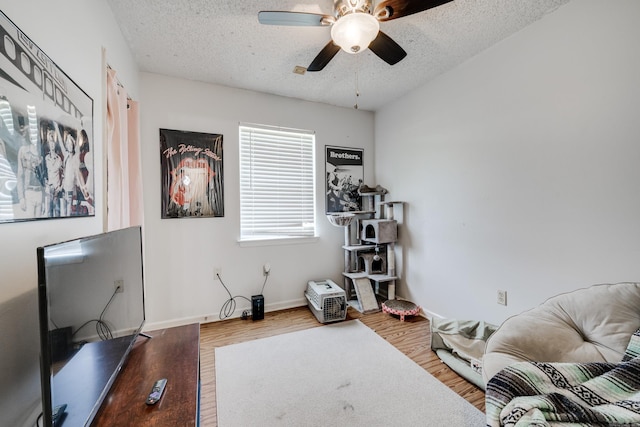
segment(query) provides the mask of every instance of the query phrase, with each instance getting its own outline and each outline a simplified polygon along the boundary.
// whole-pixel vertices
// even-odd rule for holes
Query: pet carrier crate
[[[317,318],[320,323],[327,323],[345,320],[347,310],[346,295],[343,289],[330,280],[309,281],[305,295],[310,309]]]

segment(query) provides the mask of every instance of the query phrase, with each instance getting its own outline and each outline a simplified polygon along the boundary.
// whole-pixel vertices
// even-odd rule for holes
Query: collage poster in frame
[[[326,213],[353,212],[362,210],[362,197],[359,195],[358,190],[364,179],[363,150],[350,148],[326,146]]]
[[[95,198],[93,148],[93,100],[78,86],[4,14],[0,12],[0,140],[0,223],[69,217],[95,216],[94,202]]]
[[[223,135],[176,130],[160,129],[161,174],[162,178],[161,192],[162,218],[187,218],[224,217],[223,178]]]

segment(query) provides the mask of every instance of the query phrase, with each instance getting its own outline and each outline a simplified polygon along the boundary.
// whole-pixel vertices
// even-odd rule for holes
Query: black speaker
[[[264,299],[263,295],[253,295],[252,298],[252,320],[260,320],[264,319]]]
[[[51,346],[51,358],[53,362],[64,360],[68,358],[71,352],[72,341],[71,343],[72,332],[71,327],[64,327],[62,328],[56,329],[49,331]]]

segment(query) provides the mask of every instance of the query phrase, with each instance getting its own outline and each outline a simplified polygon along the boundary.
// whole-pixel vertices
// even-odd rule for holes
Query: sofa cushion
[[[601,284],[554,296],[535,308],[508,318],[488,340],[483,359],[483,378],[486,382],[499,371],[512,363],[524,361],[549,362],[621,362],[632,335],[640,326],[640,283],[626,282],[615,284]]]

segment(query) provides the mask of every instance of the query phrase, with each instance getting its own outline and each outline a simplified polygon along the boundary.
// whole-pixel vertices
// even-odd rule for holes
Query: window
[[[299,237],[315,237],[314,157],[315,132],[258,125],[244,125],[240,124],[240,180],[241,240],[277,239]]]

